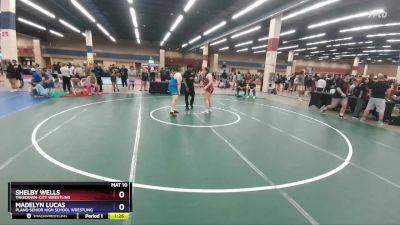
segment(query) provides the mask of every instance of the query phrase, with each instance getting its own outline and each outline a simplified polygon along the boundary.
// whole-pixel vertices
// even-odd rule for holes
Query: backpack
[[[391,117],[389,120],[389,125],[391,125],[400,126],[400,116],[395,116],[397,117]]]

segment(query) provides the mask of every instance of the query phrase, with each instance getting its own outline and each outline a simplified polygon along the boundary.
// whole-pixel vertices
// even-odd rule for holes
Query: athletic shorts
[[[345,105],[347,105],[348,100],[347,96],[346,98],[332,98],[331,104],[330,105],[334,107],[332,108],[336,108],[339,104],[340,102],[342,106]]]
[[[386,104],[386,100],[385,99],[377,98],[370,98],[370,99],[366,108],[366,111],[369,111],[374,109],[375,108],[378,113],[384,113],[385,111]]]

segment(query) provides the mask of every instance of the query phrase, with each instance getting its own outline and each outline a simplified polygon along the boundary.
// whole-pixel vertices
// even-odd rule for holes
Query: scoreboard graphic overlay
[[[10,182],[8,185],[8,195],[9,201],[8,210],[11,214],[12,219],[100,219],[123,220],[129,219],[132,203],[131,199],[132,187],[130,182],[61,182],[57,183],[49,182]]]

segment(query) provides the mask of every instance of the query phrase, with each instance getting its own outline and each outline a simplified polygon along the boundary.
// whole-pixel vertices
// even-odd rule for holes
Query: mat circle
[[[181,124],[175,123],[168,121],[166,121],[156,118],[154,115],[156,112],[165,109],[170,109],[170,106],[165,106],[163,107],[157,108],[150,112],[150,117],[154,120],[161,123],[169,125],[182,127],[201,128],[206,128],[223,127],[233,125],[239,122],[241,119],[240,115],[232,111],[216,107],[212,107],[213,111],[211,114],[212,114],[216,113],[216,109],[218,111],[230,112],[229,113],[233,114],[236,118],[236,120],[232,122],[223,124],[209,125],[201,125]],[[205,114],[203,113],[188,113],[189,115],[192,114],[196,114],[194,115],[201,114]],[[201,107],[203,106],[197,105],[193,105],[197,107]],[[177,105],[180,106],[185,106],[183,105]]]

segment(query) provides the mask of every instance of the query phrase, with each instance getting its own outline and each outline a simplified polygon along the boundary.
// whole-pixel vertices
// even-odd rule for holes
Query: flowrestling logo
[[[381,11],[375,10],[377,11],[372,11],[368,14],[368,18],[370,18],[375,19],[375,18],[379,19],[383,19],[387,18],[388,14],[386,11]]]

